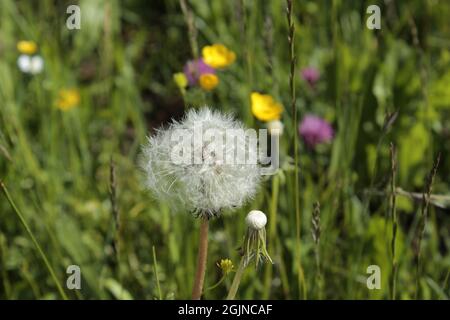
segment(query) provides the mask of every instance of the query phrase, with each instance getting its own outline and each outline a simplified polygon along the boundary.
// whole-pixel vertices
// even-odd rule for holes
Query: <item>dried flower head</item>
[[[254,257],[257,267],[261,261],[273,263],[271,258],[268,253],[266,247],[266,233],[265,226],[267,222],[267,218],[265,214],[261,211],[257,210],[251,210],[248,214],[245,220],[248,227],[244,240],[244,243],[242,247],[242,252],[244,265],[247,266]]]
[[[244,132],[245,128],[241,122],[234,120],[232,116],[223,114],[205,107],[199,110],[190,110],[181,122],[174,121],[165,129],[158,130],[156,135],[149,137],[147,143],[143,148],[142,166],[146,174],[146,185],[158,198],[203,216],[210,217],[219,214],[222,209],[231,209],[242,206],[249,198],[253,197],[256,192],[260,179],[259,165],[255,162],[228,161],[240,154],[248,155],[257,154],[256,147],[243,135],[236,135],[232,143],[227,143],[230,134],[240,130]],[[180,155],[180,150],[183,155],[181,160],[175,158]]]

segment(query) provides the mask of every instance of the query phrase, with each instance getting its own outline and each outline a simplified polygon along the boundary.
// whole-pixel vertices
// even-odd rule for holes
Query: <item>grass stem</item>
[[[16,215],[17,215],[19,219],[36,248],[38,252],[45,264],[61,296],[65,300],[69,299],[68,298],[61,285],[53,269],[41,247],[37,241],[34,235],[23,216],[15,204],[10,195],[7,188],[4,183],[0,180],[0,186],[4,194]]]

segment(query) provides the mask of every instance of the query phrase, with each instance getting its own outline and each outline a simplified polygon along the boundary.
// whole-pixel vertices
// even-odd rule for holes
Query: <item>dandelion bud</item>
[[[248,213],[248,214],[245,220],[248,227],[255,230],[260,230],[264,228],[267,222],[267,218],[265,214],[261,211],[257,210],[253,210]]]

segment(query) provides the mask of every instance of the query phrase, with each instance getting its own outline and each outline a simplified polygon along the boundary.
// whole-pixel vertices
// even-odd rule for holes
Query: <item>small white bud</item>
[[[257,210],[253,210],[248,213],[248,214],[245,220],[248,227],[253,229],[256,230],[260,230],[264,228],[267,222],[267,218],[265,214],[261,211]]]
[[[274,120],[267,123],[267,127],[270,134],[273,135],[281,136],[283,133],[284,126],[282,122],[279,120]]]

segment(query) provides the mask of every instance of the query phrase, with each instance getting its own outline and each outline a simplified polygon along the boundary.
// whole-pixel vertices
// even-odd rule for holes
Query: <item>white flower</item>
[[[257,210],[253,210],[248,213],[248,214],[245,220],[248,227],[255,230],[260,230],[264,228],[267,222],[267,218],[265,214],[261,211]]]
[[[31,56],[25,54],[21,54],[23,55],[20,55],[17,61],[18,66],[21,71],[25,73],[29,73],[34,75],[39,73],[42,72],[44,64],[43,58],[39,55]]]
[[[276,135],[281,136],[283,133],[284,126],[282,122],[279,120],[274,120],[269,122],[268,121],[267,126],[268,130],[271,135]]]
[[[256,162],[228,161],[232,159],[236,160],[236,155],[244,155],[250,158],[257,155],[256,144],[249,143],[248,139],[242,135],[236,136],[237,140],[230,145],[226,142],[230,132],[237,130],[245,131],[243,124],[232,117],[205,107],[199,110],[190,110],[182,121],[178,122],[174,121],[165,129],[158,130],[156,135],[148,138],[148,142],[143,148],[142,166],[146,174],[146,185],[158,198],[199,214],[213,216],[220,213],[221,209],[231,209],[241,206],[256,193],[260,178],[259,166]],[[183,158],[177,159],[177,155],[181,149],[183,154]]]

